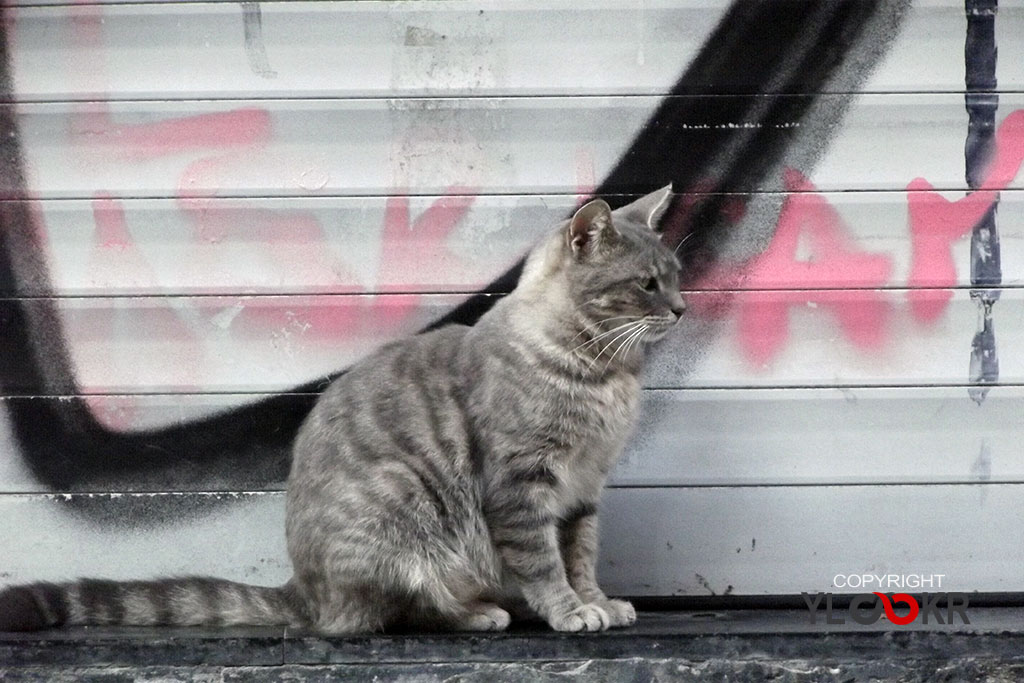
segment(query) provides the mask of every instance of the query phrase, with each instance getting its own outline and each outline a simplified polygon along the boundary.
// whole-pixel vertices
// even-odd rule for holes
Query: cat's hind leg
[[[418,608],[409,614],[402,625],[407,628],[437,632],[471,631],[484,632],[504,631],[511,622],[511,614],[495,603],[482,601],[472,601],[462,605],[450,605],[441,610],[435,606]]]
[[[370,613],[347,611],[342,613],[326,615],[316,623],[316,632],[326,635],[347,635],[379,632],[383,630],[383,624]]]
[[[334,586],[330,593],[330,599],[319,605],[313,627],[317,632],[327,635],[342,635],[371,633],[384,631],[401,619],[402,615],[408,608],[408,596],[388,595],[376,586],[368,585],[361,587],[344,587]]]
[[[508,627],[511,621],[511,614],[496,604],[485,602],[474,602],[465,606],[465,612],[460,615],[447,618],[447,625],[452,631],[503,631]]]
[[[411,626],[436,631],[501,631],[506,629],[512,620],[509,612],[483,596],[488,594],[483,585],[475,580],[471,574],[437,572],[419,586],[414,602],[416,607],[408,613]]]

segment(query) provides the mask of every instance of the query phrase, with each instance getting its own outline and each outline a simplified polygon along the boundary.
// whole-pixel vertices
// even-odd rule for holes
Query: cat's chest
[[[575,399],[586,412],[588,418],[584,422],[584,431],[589,431],[594,438],[608,436],[613,438],[630,429],[638,412],[640,385],[636,376],[622,374],[596,384],[583,386]]]
[[[569,504],[592,497],[594,490],[599,489],[620,455],[623,445],[633,426],[638,409],[639,397],[639,383],[634,377],[622,377],[589,388],[575,399],[585,408],[587,419],[581,421],[571,439],[569,452],[561,459],[559,478],[564,500]]]

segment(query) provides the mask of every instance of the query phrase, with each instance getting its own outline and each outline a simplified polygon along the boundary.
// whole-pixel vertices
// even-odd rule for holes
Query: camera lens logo
[[[891,601],[884,593],[874,592],[873,595],[876,595],[882,603],[886,618],[891,622],[898,625],[906,625],[914,621],[920,613],[920,607],[916,600],[911,596],[905,593],[897,593],[892,595],[892,601],[897,601],[905,603],[909,606],[909,613],[903,617],[896,614]]]

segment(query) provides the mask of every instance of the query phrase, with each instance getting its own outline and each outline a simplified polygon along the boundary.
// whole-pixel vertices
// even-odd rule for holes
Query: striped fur
[[[307,623],[290,587],[259,587],[206,577],[186,577],[147,581],[118,581],[86,579],[64,584],[39,583],[10,587],[0,592],[0,630],[36,630],[65,625],[124,625],[147,626],[230,625],[265,625],[286,624],[300,626]]]
[[[517,289],[491,309],[474,327],[451,326],[385,346],[354,366],[326,389],[297,434],[287,492],[287,539],[295,576],[284,588],[260,588],[213,579],[190,578],[145,582],[80,581],[75,583],[16,586],[0,593],[0,629],[32,629],[67,624],[295,624],[334,634],[381,630],[399,625],[454,630],[503,630],[514,607],[540,616],[557,630],[594,630],[631,624],[636,616],[629,603],[608,599],[596,583],[597,513],[602,487],[635,421],[645,345],[665,335],[684,310],[678,290],[678,262],[654,230],[672,199],[669,187],[614,212],[601,199],[588,203],[530,254]]]

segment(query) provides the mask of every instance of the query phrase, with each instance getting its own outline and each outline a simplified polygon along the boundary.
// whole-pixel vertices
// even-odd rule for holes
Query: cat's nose
[[[683,314],[686,310],[685,302],[680,299],[679,301],[671,306],[671,311],[675,316],[677,321],[681,318]]]

